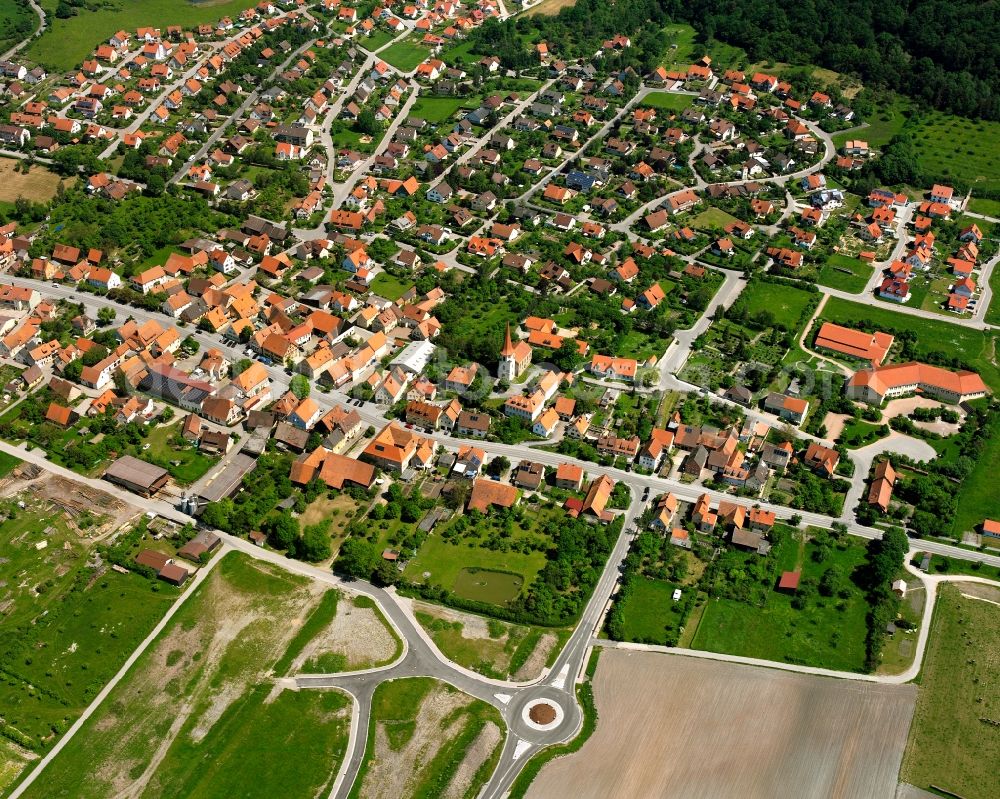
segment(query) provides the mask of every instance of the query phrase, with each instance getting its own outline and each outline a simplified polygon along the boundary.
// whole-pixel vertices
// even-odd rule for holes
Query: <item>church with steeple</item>
[[[506,328],[504,347],[500,354],[498,369],[498,378],[509,383],[513,382],[525,372],[531,366],[532,351],[530,346],[523,340],[519,340],[516,345],[512,342],[509,323]]]

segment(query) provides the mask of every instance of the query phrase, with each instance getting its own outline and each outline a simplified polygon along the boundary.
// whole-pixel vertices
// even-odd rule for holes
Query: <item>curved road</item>
[[[15,45],[0,56],[0,61],[4,61],[9,60],[19,52],[33,39],[41,36],[47,28],[47,22],[44,10],[37,4],[36,0],[27,0],[28,5],[32,8],[39,20],[39,26],[33,34]]]

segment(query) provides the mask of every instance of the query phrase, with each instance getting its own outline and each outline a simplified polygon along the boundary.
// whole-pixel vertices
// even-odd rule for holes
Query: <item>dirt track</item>
[[[600,722],[594,735],[577,754],[554,761],[544,768],[528,793],[529,799],[640,797],[644,799],[773,799],[780,796],[803,799],[883,799],[893,796],[916,695],[914,686],[881,686],[668,655],[607,650],[602,653],[594,686]]]

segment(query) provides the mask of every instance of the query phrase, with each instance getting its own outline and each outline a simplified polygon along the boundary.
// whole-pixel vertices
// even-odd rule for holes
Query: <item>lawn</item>
[[[894,330],[898,332],[911,331],[916,334],[918,340],[915,346],[919,357],[935,350],[950,358],[959,358],[978,371],[985,382],[995,391],[1000,391],[1000,370],[992,361],[998,336],[995,332],[976,330],[942,321],[930,320],[895,312],[889,308],[874,307],[849,301],[832,296],[825,305],[821,314],[821,319],[847,326],[860,326],[872,324],[886,331]]]
[[[393,44],[379,54],[384,60],[402,72],[412,71],[430,55],[429,50],[425,47],[412,40],[404,39]]]
[[[709,599],[691,646],[696,649],[847,671],[863,671],[865,659],[866,619],[868,604],[861,590],[850,581],[851,574],[865,561],[865,549],[860,543],[848,542],[846,549],[828,546],[825,560],[819,563],[812,557],[816,549],[812,543],[806,544],[803,555],[796,559],[793,549],[779,554],[779,569],[790,570],[798,563],[802,572],[802,581],[819,580],[828,569],[835,568],[841,575],[840,583],[843,594],[829,597],[813,592],[803,608],[792,607],[793,595],[777,591],[773,585],[764,595],[761,606],[726,598]]]
[[[620,336],[616,343],[615,352],[616,356],[633,358],[641,363],[653,355],[659,358],[670,344],[670,338],[640,330],[632,329]],[[665,292],[669,292],[669,286],[663,286]],[[666,284],[670,281],[662,281]]]
[[[668,92],[651,92],[642,100],[641,105],[648,106],[661,110],[679,112],[683,111],[691,105],[695,99],[693,95]]]
[[[361,39],[359,43],[368,51],[372,52],[382,47],[392,41],[395,35],[384,29],[376,29],[369,35]]]
[[[752,317],[764,311],[770,312],[773,316],[775,324],[783,327],[787,330],[794,330],[798,325],[800,317],[813,297],[809,292],[789,286],[761,281],[751,281],[740,295],[739,302],[745,303],[748,314]]]
[[[99,43],[104,42],[119,29],[134,31],[138,26],[163,27],[171,24],[188,27],[203,23],[213,23],[226,16],[237,17],[242,10],[257,4],[255,0],[215,0],[199,3],[171,0],[119,0],[94,12],[78,6],[76,15],[67,19],[58,18],[55,14],[56,0],[43,0],[40,4],[46,12],[48,28],[43,35],[26,48],[27,57],[44,65],[51,70],[62,72],[73,68],[83,61]]]
[[[860,139],[864,140],[874,147],[880,147],[889,143],[894,136],[901,132],[908,118],[910,103],[904,98],[896,98],[893,102],[879,106],[874,116],[866,120],[867,126],[862,130],[836,134],[833,138],[835,144],[839,149],[847,140]]]
[[[820,285],[854,293],[862,292],[871,276],[873,268],[861,260],[840,254],[832,254],[819,270],[817,281]]]
[[[683,616],[678,612],[682,605],[673,601],[673,592],[678,586],[666,581],[637,575],[633,580],[629,593],[623,604],[622,611],[623,624],[622,629],[624,640],[664,645],[668,643],[667,635],[668,627],[677,629],[683,622]]]
[[[375,689],[364,762],[349,796],[353,799],[372,796],[406,796],[421,799],[444,796],[475,796],[495,767],[501,751],[505,726],[499,712],[491,705],[460,692],[452,686],[427,677],[385,681]]]
[[[991,417],[991,435],[984,438],[982,447],[979,451],[973,468],[969,474],[962,482],[958,497],[958,504],[953,524],[953,533],[957,536],[965,531],[977,529],[986,518],[998,518],[997,482],[996,468],[1000,462],[1000,415],[994,413]]]
[[[371,290],[376,294],[390,301],[395,301],[414,285],[411,281],[405,281],[382,270],[373,280],[371,286]]]
[[[693,228],[704,231],[710,228],[715,228],[721,230],[731,222],[738,221],[736,217],[719,208],[710,207],[701,212],[690,220],[690,224]]]
[[[268,786],[267,794],[316,795],[326,787],[336,767],[330,764],[343,750],[346,725],[341,717],[344,705],[334,700],[295,697],[276,702],[277,707],[262,706],[271,688],[276,663],[294,642],[298,627],[288,620],[309,618],[322,597],[306,579],[234,552],[217,561],[211,573],[90,719],[26,793],[26,797],[108,797],[127,784],[136,796],[232,796],[256,793],[255,786]],[[245,750],[259,746],[311,754],[298,760],[294,775],[288,773],[286,757],[245,757]],[[297,790],[278,786],[277,781],[295,780]],[[325,719],[329,727],[312,724]],[[301,724],[302,713],[311,723]]]
[[[986,799],[1000,795],[1000,734],[983,719],[1000,720],[1000,661],[996,644],[996,631],[1000,626],[1000,607],[985,601],[963,598],[959,586],[943,585],[939,589],[930,638],[923,665],[918,696],[907,747],[901,769],[901,779],[920,788],[935,787],[969,799]],[[992,600],[1000,599],[996,591]]]
[[[33,202],[46,203],[55,196],[60,180],[59,176],[40,165],[34,165],[26,175],[21,170],[21,161],[7,158],[0,158],[0,201],[13,203],[20,197]],[[62,180],[67,188],[75,179],[71,178]]]
[[[143,452],[139,456],[166,469],[176,481],[185,485],[193,483],[202,477],[220,459],[202,453],[195,447],[189,444],[179,448],[173,444],[174,439],[180,434],[181,420],[173,424],[156,427],[150,430],[145,443],[149,445],[149,449]]]
[[[0,452],[0,478],[4,477],[20,464],[22,461],[14,456],[4,452]]]
[[[856,448],[866,446],[884,437],[880,434],[881,425],[858,419],[848,421],[844,427],[839,437],[839,441],[849,448]]]
[[[461,64],[478,61],[478,57],[471,52],[476,43],[476,40],[469,38],[459,40],[454,40],[455,44],[447,49],[441,56],[449,63]]]
[[[470,104],[469,98],[459,97],[427,97],[421,96],[415,103],[411,111],[411,116],[423,119],[429,123],[436,124],[449,119],[461,108],[475,107]]]

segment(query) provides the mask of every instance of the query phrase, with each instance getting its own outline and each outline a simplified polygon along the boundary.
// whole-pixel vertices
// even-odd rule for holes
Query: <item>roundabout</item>
[[[581,712],[575,698],[572,694],[557,687],[544,685],[526,688],[514,696],[505,713],[512,734],[517,738],[535,745],[549,745],[567,740],[576,732],[581,719]]]

